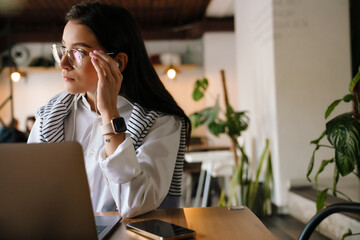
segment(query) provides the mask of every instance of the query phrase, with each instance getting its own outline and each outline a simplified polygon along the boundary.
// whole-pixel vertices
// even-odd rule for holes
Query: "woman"
[[[189,119],[164,87],[149,60],[142,38],[135,22],[127,10],[95,2],[74,5],[66,16],[66,24],[63,31],[62,44],[53,45],[53,55],[61,68],[66,91],[57,95],[37,111],[37,119],[27,142],[47,142],[78,141],[83,147],[86,168],[94,211],[98,212],[118,210],[123,217],[133,217],[157,208],[179,207],[181,189],[182,167],[184,159],[185,141],[189,138],[191,127]]]

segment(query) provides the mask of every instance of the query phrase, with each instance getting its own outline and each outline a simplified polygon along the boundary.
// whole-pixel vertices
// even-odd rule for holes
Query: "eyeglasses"
[[[58,44],[53,44],[52,47],[52,53],[55,60],[59,65],[64,55],[67,55],[68,60],[72,67],[76,69],[80,68],[82,66],[83,58],[88,57],[89,53],[83,50],[79,49],[72,49],[68,50],[64,45]],[[108,55],[115,54],[112,52],[107,52]]]

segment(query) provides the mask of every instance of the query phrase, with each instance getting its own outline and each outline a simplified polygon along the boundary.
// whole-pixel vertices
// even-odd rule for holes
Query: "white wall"
[[[278,0],[274,1],[268,0],[257,1],[239,0],[236,4],[236,29],[237,61],[240,102],[242,107],[251,111],[251,119],[253,124],[246,138],[255,140],[257,150],[253,151],[258,153],[265,138],[270,138],[273,157],[275,184],[275,203],[279,206],[286,206],[287,200],[287,191],[291,181],[300,179],[305,181],[307,166],[313,150],[309,143],[320,135],[325,126],[324,113],[327,107],[333,100],[344,96],[347,92],[347,87],[351,77],[349,26],[349,8],[347,0]],[[329,157],[325,154],[319,154],[317,158],[321,160]],[[326,172],[324,177],[329,177],[332,172]],[[337,112],[348,110],[341,107]]]
[[[13,83],[13,95],[14,113],[14,117],[18,119],[19,123],[19,129],[25,132],[25,121],[27,117],[35,114],[36,109],[43,105],[53,96],[63,90],[63,83],[60,70],[53,70],[55,71],[33,72],[28,72],[26,78],[16,83]],[[9,81],[8,74],[4,73],[0,76],[1,85],[0,92],[1,98],[9,95]],[[6,123],[10,123],[11,119],[10,112],[10,104],[8,103],[0,112],[0,116]]]
[[[45,104],[49,98],[63,90],[63,83],[60,69],[55,69],[50,71],[32,71],[26,72],[26,77],[21,79],[19,82],[13,83],[13,93],[14,117],[18,119],[19,123],[19,129],[23,131],[25,130],[25,121],[27,117],[35,114],[36,109]],[[13,47],[17,49],[27,48],[22,52],[25,53],[23,57],[19,58],[17,63],[19,67],[28,66],[33,59],[41,56],[50,59],[52,58],[51,53],[51,43],[28,43],[24,44],[18,44]],[[0,102],[10,94],[9,83],[9,72],[4,70],[0,76]],[[11,121],[10,110],[10,105],[8,102],[0,111],[0,116],[8,125]],[[6,51],[1,55],[7,55],[7,51]]]
[[[236,2],[235,20],[237,68],[238,75],[237,75],[239,87],[238,89],[240,108],[249,111],[250,121],[249,128],[244,137],[244,141],[246,145],[246,150],[254,163],[258,158],[265,145],[265,140],[270,139],[272,154],[275,183],[275,190],[279,189],[279,178],[280,174],[279,170],[277,118],[276,117],[277,109],[275,99],[275,73],[273,28],[272,15],[272,0],[252,1],[242,0]],[[275,194],[275,199],[279,198],[278,194]]]
[[[331,0],[311,1],[307,0],[286,4],[279,4],[275,5],[276,10],[289,12],[289,16],[275,15],[275,29],[276,33],[275,49],[277,81],[277,100],[279,108],[278,116],[279,122],[279,143],[282,175],[284,180],[295,178],[301,178],[307,169],[307,165],[303,164],[304,160],[309,161],[313,148],[309,146],[309,142],[319,136],[324,129],[325,124],[324,113],[327,106],[335,99],[346,95],[351,76],[350,36],[349,23],[349,6],[347,0]],[[330,158],[331,150],[326,154],[319,154],[317,157],[319,166],[319,161]],[[328,170],[323,176],[332,176],[333,172]],[[351,108],[345,109],[341,106],[338,110],[350,112]],[[296,134],[288,134],[293,129],[297,129]],[[280,23],[289,23],[289,27]]]
[[[234,110],[239,110],[238,97],[237,91],[238,87],[236,75],[235,34],[230,32],[210,32],[204,34],[203,38],[204,52],[204,76],[206,76],[209,81],[209,87],[208,92],[205,97],[206,106],[214,106],[217,97],[219,98],[219,102],[222,109],[225,110],[224,91],[220,71],[221,70],[225,71],[226,86],[230,103],[234,108]],[[209,140],[209,144],[214,145],[230,146],[231,143],[227,136],[223,134],[218,137],[214,137],[212,134],[208,133],[207,136]]]

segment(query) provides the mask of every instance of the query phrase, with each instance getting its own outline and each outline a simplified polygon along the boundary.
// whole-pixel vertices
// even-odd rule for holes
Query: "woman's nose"
[[[61,69],[66,69],[70,70],[73,69],[73,68],[69,61],[67,53],[63,54],[63,55],[60,61],[59,65]]]

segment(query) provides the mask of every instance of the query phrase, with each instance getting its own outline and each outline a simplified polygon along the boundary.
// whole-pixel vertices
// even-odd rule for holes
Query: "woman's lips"
[[[63,76],[64,81],[74,81],[75,79],[67,76]]]

